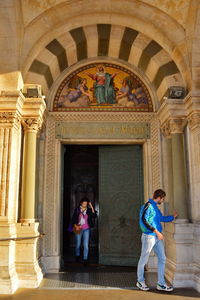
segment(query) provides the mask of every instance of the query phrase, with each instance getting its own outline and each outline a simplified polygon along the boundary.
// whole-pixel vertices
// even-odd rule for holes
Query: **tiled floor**
[[[155,289],[156,281],[156,273],[150,273],[146,274],[146,278],[151,290],[147,292],[140,291],[135,287],[136,279],[136,271],[134,268],[122,267],[108,267],[100,266],[84,267],[80,265],[68,267],[67,272],[55,274],[46,274],[39,288],[37,289],[20,289],[13,295],[0,295],[0,299],[9,300],[57,300],[139,300],[137,299],[144,300],[187,300],[200,299],[200,293],[199,293],[192,289],[175,289],[172,293],[159,292]]]
[[[127,289],[131,289],[135,288],[136,277],[136,273],[134,268],[126,267],[106,267],[102,266],[84,267],[81,264],[73,267],[69,267],[67,272],[56,274],[47,274],[44,279],[40,287],[40,289],[86,289],[118,289],[122,288]]]

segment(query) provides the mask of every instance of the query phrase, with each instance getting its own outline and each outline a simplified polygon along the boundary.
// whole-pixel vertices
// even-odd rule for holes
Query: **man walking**
[[[137,280],[136,286],[140,289],[144,291],[150,290],[148,289],[150,288],[146,285],[144,275],[144,269],[145,265],[148,261],[151,250],[153,249],[158,259],[158,275],[157,290],[169,292],[173,291],[173,287],[166,284],[164,276],[166,259],[164,248],[163,240],[162,227],[161,222],[170,222],[174,220],[177,216],[176,212],[172,215],[167,216],[163,216],[161,212],[157,206],[164,202],[166,194],[163,190],[159,189],[153,193],[153,199],[149,199],[149,201],[142,206],[140,212],[140,227],[142,231],[142,246],[141,255],[138,263],[137,272]]]

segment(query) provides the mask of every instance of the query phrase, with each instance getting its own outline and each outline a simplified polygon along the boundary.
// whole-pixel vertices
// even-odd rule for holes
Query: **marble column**
[[[170,125],[172,149],[172,159],[173,181],[173,190],[174,208],[178,213],[178,218],[176,219],[188,221],[188,215],[187,202],[188,196],[187,191],[186,168],[185,154],[184,137],[183,132],[186,122],[184,119],[174,119],[170,121]]]
[[[174,210],[174,204],[173,185],[173,170],[172,151],[172,139],[170,134],[170,130],[168,124],[165,124],[161,129],[162,132],[164,137],[164,143],[166,159],[164,167],[163,173],[167,173],[165,177],[167,180],[168,181],[164,184],[167,196],[168,204],[169,205],[167,214],[168,213],[172,213]]]
[[[24,134],[23,162],[22,181],[21,205],[21,215],[20,222],[25,223],[34,223],[35,219],[35,189],[36,155],[36,147],[37,133],[41,125],[40,121],[38,119],[30,118],[23,120]]]
[[[173,186],[173,170],[172,153],[172,141],[171,137],[166,137],[167,156],[168,174],[168,196],[167,196],[169,200],[169,212],[173,212],[174,210],[174,203]]]

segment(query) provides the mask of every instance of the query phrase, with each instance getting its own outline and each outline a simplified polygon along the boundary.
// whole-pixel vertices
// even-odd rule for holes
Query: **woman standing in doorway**
[[[91,203],[92,202],[89,202],[87,198],[83,198],[80,202],[78,207],[76,208],[75,209],[72,218],[72,222],[73,228],[77,228],[74,230],[76,241],[76,261],[79,262],[80,260],[80,248],[82,239],[83,237],[83,245],[84,249],[83,254],[83,262],[85,267],[88,263],[89,244],[90,232],[90,228],[94,227],[95,223],[95,219],[97,215],[97,213],[94,209]]]

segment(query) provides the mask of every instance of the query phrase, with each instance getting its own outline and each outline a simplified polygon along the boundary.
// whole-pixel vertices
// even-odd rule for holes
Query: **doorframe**
[[[150,151],[150,142],[143,140],[121,140],[113,141],[101,139],[97,141],[85,141],[77,139],[72,141],[61,140],[57,140],[55,147],[57,153],[56,157],[57,159],[55,165],[56,182],[57,182],[55,190],[55,197],[57,198],[56,209],[54,212],[53,224],[53,229],[54,235],[52,241],[55,251],[57,252],[56,255],[45,257],[43,256],[41,261],[45,272],[59,272],[62,267],[63,262],[62,260],[62,256],[63,230],[63,176],[64,168],[63,163],[64,145],[134,145],[138,144],[142,145],[143,151],[143,180],[144,184],[143,188],[144,196],[144,202],[149,193],[149,189],[151,185],[148,182],[147,178],[150,172],[151,168],[151,160],[148,160],[148,155]]]
[[[160,148],[160,129],[158,120],[154,113],[152,114],[137,114],[137,121],[147,121],[150,125],[151,137],[148,139],[116,139],[115,141],[108,139],[76,139],[59,139],[55,137],[55,124],[57,120],[67,120],[72,117],[65,115],[64,119],[60,119],[61,115],[52,113],[47,119],[47,132],[45,144],[45,163],[43,167],[41,165],[41,172],[44,168],[43,200],[43,222],[42,227],[45,234],[45,238],[43,242],[40,261],[44,271],[48,273],[59,272],[61,265],[61,250],[62,228],[63,224],[62,217],[62,178],[61,169],[62,163],[61,159],[62,153],[62,144],[102,145],[121,145],[142,144],[143,148],[143,168],[144,190],[144,201],[150,196],[152,195],[153,190],[161,186],[161,175]],[[133,122],[133,115],[127,116],[128,121]],[[86,114],[81,121],[87,118]],[[98,119],[97,115],[94,122]],[[76,123],[78,118],[76,117]],[[104,118],[104,116],[99,117]]]

